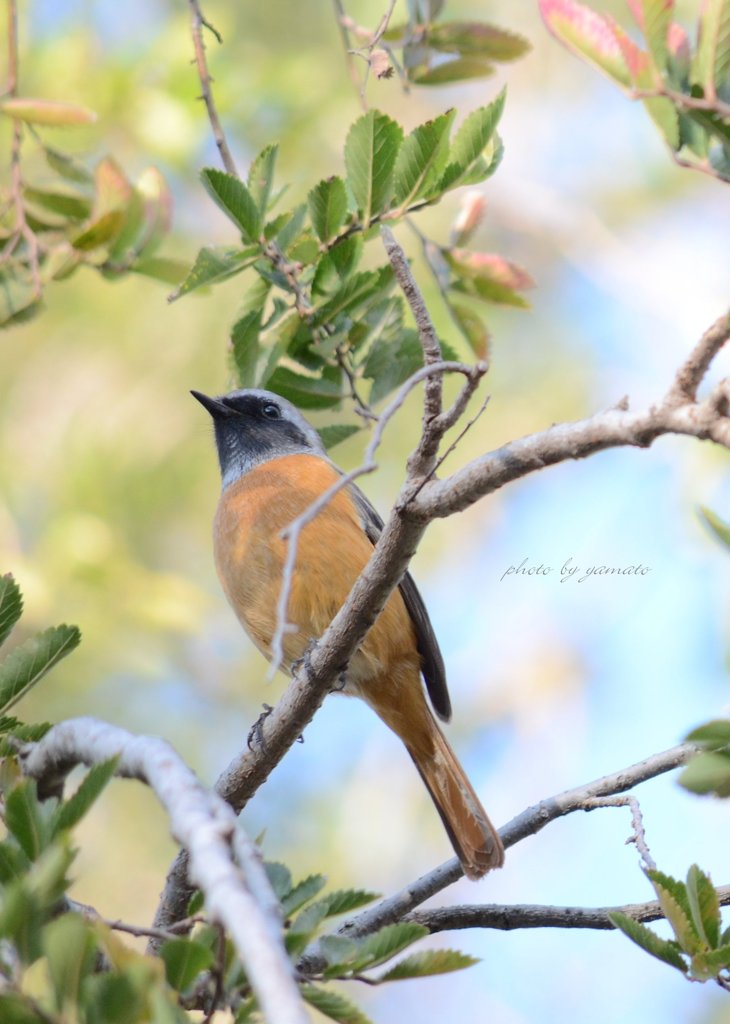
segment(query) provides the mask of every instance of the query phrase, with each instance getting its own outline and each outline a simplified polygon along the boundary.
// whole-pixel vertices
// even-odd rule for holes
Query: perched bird
[[[280,534],[342,475],[329,459],[317,431],[291,403],[268,391],[250,388],[214,398],[192,390],[192,394],[212,415],[222,479],[222,492],[214,523],[215,561],[223,589],[240,622],[257,647],[270,659],[288,542]],[[361,697],[404,743],[431,796],[466,875],[474,880],[503,863],[504,853],[501,841],[427,704],[421,675],[436,715],[446,722],[452,714],[442,656],[422,599],[410,574],[406,574],[352,658],[345,673],[343,693]],[[357,486],[349,485],[338,492],[300,533],[285,619],[297,629],[283,633],[283,670],[289,672],[329,626],[370,557],[384,523]]]

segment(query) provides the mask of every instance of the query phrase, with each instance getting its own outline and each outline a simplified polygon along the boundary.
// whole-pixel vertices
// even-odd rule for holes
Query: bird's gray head
[[[251,469],[271,459],[290,454],[314,454],[326,457],[326,452],[317,432],[290,402],[271,392],[261,389],[242,389],[214,398],[193,390],[191,394],[206,408],[213,418],[217,450],[224,489]]]

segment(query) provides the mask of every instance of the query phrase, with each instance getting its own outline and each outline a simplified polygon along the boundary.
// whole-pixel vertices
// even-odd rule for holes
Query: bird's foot
[[[266,719],[273,712],[273,707],[264,702],[262,706],[264,709],[249,731],[247,739],[247,745],[249,750],[253,750],[254,743],[263,750],[267,749],[263,732],[263,724]]]

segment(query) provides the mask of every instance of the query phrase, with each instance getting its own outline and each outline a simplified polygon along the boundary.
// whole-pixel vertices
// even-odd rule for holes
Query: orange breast
[[[281,457],[250,471],[223,493],[216,517],[214,532],[216,565],[225,593],[244,628],[261,651],[270,658],[287,544],[280,533],[338,478],[336,471],[320,457],[299,454]],[[339,492],[299,536],[294,576],[286,618],[297,630],[284,636],[285,670],[304,653],[311,641],[321,636],[345,600],[353,584],[372,553],[372,545],[363,530],[356,507],[346,489]],[[371,699],[380,685],[393,686],[401,676],[419,685],[419,663],[414,630],[399,590],[395,591],[349,666],[347,690]]]

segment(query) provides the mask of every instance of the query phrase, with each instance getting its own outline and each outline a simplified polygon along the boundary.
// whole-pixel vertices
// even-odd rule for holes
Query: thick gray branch
[[[231,808],[219,797],[205,788],[168,743],[158,737],[138,736],[90,717],[68,720],[51,729],[39,743],[25,747],[21,753],[24,773],[42,783],[47,779],[58,780],[78,764],[92,765],[118,756],[118,775],[139,779],[152,788],[168,814],[172,835],[188,850],[190,878],[203,892],[210,917],[225,927],[237,950],[268,1022],[280,1024],[305,1024],[308,1020],[283,943],[279,904],[269,884],[258,850],[245,835]]]

